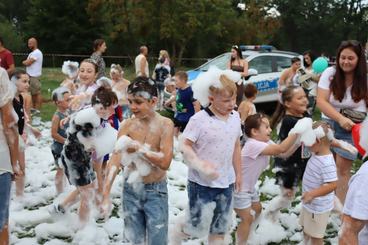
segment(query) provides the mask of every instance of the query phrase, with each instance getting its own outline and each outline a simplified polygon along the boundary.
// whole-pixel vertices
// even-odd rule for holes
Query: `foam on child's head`
[[[111,64],[110,71],[111,74],[116,73],[122,74],[123,72],[123,71],[122,67],[118,64]]]
[[[128,87],[128,94],[130,94],[136,97],[141,97],[148,100],[152,99],[153,97],[157,97],[158,95],[157,87],[154,81],[148,78],[139,76],[141,77],[136,77]]]
[[[328,135],[330,129],[328,123],[327,123],[323,121],[317,121],[313,123],[312,128],[315,134],[316,134],[316,138],[318,138],[320,140],[326,140],[326,142],[328,142],[330,141]]]
[[[64,94],[69,93],[70,93],[69,89],[65,87],[61,86],[63,87],[59,87],[54,90],[53,89],[52,95],[52,97],[51,95],[53,101],[55,102],[60,101],[64,99]]]
[[[100,77],[96,82],[96,83],[99,87],[112,88],[112,80],[104,76],[102,77]]]
[[[236,93],[236,87],[235,83],[241,79],[240,73],[229,70],[221,70],[215,66],[211,66],[208,71],[200,74],[193,82],[192,86],[193,94],[194,98],[198,100],[202,106],[208,106],[209,102],[209,98],[207,97],[211,94],[216,93],[228,92],[231,96]]]
[[[78,73],[79,63],[68,60],[69,61],[64,61],[62,67],[62,73],[66,75],[70,78],[74,78],[76,77]]]

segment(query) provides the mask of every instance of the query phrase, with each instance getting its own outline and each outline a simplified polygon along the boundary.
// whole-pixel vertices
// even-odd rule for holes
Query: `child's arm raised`
[[[332,181],[334,182],[329,182],[324,184],[318,188],[312,190],[308,192],[303,193],[302,198],[303,202],[306,203],[310,203],[314,198],[327,195],[328,194],[335,190],[337,186],[337,181]]]
[[[163,170],[167,170],[169,167],[173,157],[173,144],[174,130],[174,126],[171,120],[169,119],[164,118],[162,122],[162,126],[163,132],[160,137],[161,137],[160,144],[160,152],[147,151],[143,152],[144,157],[152,164],[162,169]]]
[[[51,131],[51,135],[54,140],[62,144],[64,144],[65,140],[65,138],[58,133],[58,128],[60,123],[60,119],[59,116],[55,115],[54,115],[52,119]]]
[[[283,153],[288,152],[289,149],[291,149],[295,142],[298,136],[297,134],[291,134],[279,144],[271,144],[265,148],[262,152],[262,155],[280,155],[281,153],[281,158]]]

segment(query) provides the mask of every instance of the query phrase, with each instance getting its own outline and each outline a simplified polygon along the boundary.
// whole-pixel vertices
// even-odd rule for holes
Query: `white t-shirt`
[[[135,59],[135,67],[136,75],[137,77],[142,75],[141,66],[141,59],[145,57],[143,54],[139,54]],[[149,74],[149,67],[147,59],[146,58],[145,73],[148,78]]]
[[[349,182],[349,188],[347,193],[343,210],[343,213],[352,217],[353,218],[360,220],[368,221],[368,164],[367,160],[360,168],[356,174],[352,176]],[[368,226],[366,225],[362,230],[359,235],[359,244],[367,244],[368,240]]]
[[[307,165],[303,176],[302,183],[302,189],[303,193],[311,191],[320,187],[324,184],[330,182],[337,181],[337,174],[335,162],[332,154],[320,156],[313,154],[307,163]],[[319,213],[324,213],[333,209],[334,205],[334,191],[326,195],[314,198],[310,203],[303,203],[303,207],[304,207],[310,212],[318,214]]]
[[[29,76],[34,77],[40,77],[42,74],[42,70],[43,56],[42,52],[38,49],[34,49],[28,56],[27,59],[29,59],[31,58],[35,60],[32,64],[26,67],[26,71]]]
[[[2,174],[6,172],[13,172],[12,169],[9,149],[5,135],[2,123],[2,114],[0,110],[0,174]],[[13,94],[11,92],[10,85],[9,87],[10,83],[6,70],[0,67],[0,108],[1,108],[13,99]]]
[[[193,149],[199,158],[213,163],[216,170],[219,174],[218,178],[214,180],[210,180],[208,179],[193,168],[189,168],[188,179],[203,186],[218,188],[227,188],[235,182],[235,172],[233,166],[233,154],[236,142],[239,138],[241,134],[240,117],[238,112],[234,111],[230,114],[228,119],[225,121],[218,118],[208,109],[202,110],[191,117],[183,133],[183,137],[193,142]]]
[[[259,177],[264,169],[269,165],[269,161],[270,157],[266,155],[261,155],[261,153],[269,144],[273,144],[273,141],[265,142],[259,141],[252,138],[248,138],[242,149],[241,153],[242,163],[241,161],[242,181],[242,186],[241,191],[252,192],[255,190],[255,186]]]
[[[335,99],[331,92],[330,94],[329,101],[332,106],[338,111],[341,109],[345,109],[346,108],[351,109],[362,112],[366,112],[367,110],[366,104],[364,100],[361,100],[357,103],[354,102],[351,95],[351,86],[349,86],[346,90],[345,95],[342,101],[341,102]],[[329,87],[332,79],[336,72],[335,67],[328,67],[322,74],[319,81],[318,86],[318,87],[329,91],[330,89]],[[327,116],[322,113],[322,117],[324,118],[328,118]]]

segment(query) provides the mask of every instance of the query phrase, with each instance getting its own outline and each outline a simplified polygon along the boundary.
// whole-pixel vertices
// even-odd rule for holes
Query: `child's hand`
[[[207,161],[201,161],[200,166],[201,164],[200,168],[201,172],[211,180],[214,180],[218,178],[219,176],[219,174],[213,166],[213,164]]]
[[[138,142],[132,142],[127,148],[127,150],[126,148],[127,153],[132,153],[136,152],[140,150],[141,146]]]
[[[39,139],[42,135],[40,131],[41,130],[39,130],[36,128],[33,127],[31,128],[32,132],[37,139]]]
[[[70,118],[70,116],[69,116],[61,120],[60,121],[60,127],[63,128],[64,128],[65,125],[69,122]]]
[[[314,198],[314,197],[310,192],[307,192],[303,193],[302,197],[303,203],[307,203],[306,204],[311,202]]]

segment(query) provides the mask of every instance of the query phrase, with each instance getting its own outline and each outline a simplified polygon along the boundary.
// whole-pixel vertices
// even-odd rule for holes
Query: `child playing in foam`
[[[64,61],[62,67],[62,73],[66,75],[67,77],[61,82],[60,86],[65,87],[74,95],[76,92],[77,87],[76,80],[78,76],[79,64],[78,62],[74,62],[69,60],[68,61]]]
[[[183,134],[183,141],[181,148],[185,160],[189,168],[188,184],[189,210],[189,217],[185,224],[179,224],[181,234],[178,234],[177,239],[184,239],[188,237],[207,237],[210,244],[220,244],[224,243],[225,236],[229,231],[231,225],[232,203],[234,189],[240,191],[242,179],[240,165],[240,139],[241,131],[239,114],[234,110],[236,95],[236,88],[235,81],[240,80],[240,74],[232,71],[224,71],[211,67],[208,72],[202,74],[198,77],[193,85],[194,97],[198,99],[201,104],[208,107],[192,116]]]
[[[15,93],[13,101],[13,107],[17,115],[18,119],[17,125],[19,136],[19,164],[22,175],[15,180],[16,186],[16,197],[23,197],[24,192],[25,180],[25,172],[26,168],[25,163],[25,151],[26,143],[29,143],[31,138],[36,136],[37,138],[41,136],[41,134],[39,130],[31,126],[28,122],[28,116],[25,111],[24,106],[24,100],[22,95],[28,92],[29,86],[29,76],[24,70],[18,70],[14,72],[11,78],[12,85],[15,90]]]
[[[54,161],[56,168],[55,183],[57,194],[63,193],[64,187],[64,172],[60,160],[61,154],[66,138],[66,130],[70,124],[67,123],[62,125],[61,121],[62,121],[69,116],[69,112],[70,92],[66,87],[59,87],[52,92],[52,99],[56,105],[57,109],[52,118],[51,131],[51,135],[53,139],[53,142],[51,146],[51,150],[55,161]]]
[[[162,244],[168,244],[168,194],[166,176],[166,171],[169,167],[173,156],[173,137],[174,131],[172,121],[158,114],[155,110],[158,100],[158,95],[157,88],[153,81],[143,77],[138,77],[128,86],[128,99],[130,103],[130,108],[135,117],[124,120],[119,130],[118,136],[119,140],[116,146],[117,151],[113,153],[109,161],[107,179],[104,191],[103,207],[109,207],[109,195],[113,181],[120,169],[124,166],[125,174],[124,183],[122,199],[124,224],[124,237],[132,244],[147,244],[151,245]],[[141,169],[142,159],[150,168]],[[140,174],[139,178],[132,178],[132,174]],[[104,211],[108,211],[108,208],[104,209]],[[145,148],[149,145],[150,149]]]
[[[323,122],[317,122],[313,124],[314,133],[316,137],[315,143],[310,146],[310,149],[313,153],[307,164],[303,177],[302,184],[302,210],[300,214],[300,223],[303,228],[304,236],[304,244],[320,245],[324,244],[323,239],[329,219],[330,212],[334,207],[334,190],[336,189],[337,181],[337,176],[336,167],[333,155],[330,149],[332,140],[332,131],[328,127],[327,123]]]
[[[92,97],[92,107],[81,110],[73,114],[70,120],[69,127],[67,131],[67,136],[62,153],[61,159],[65,173],[70,183],[76,187],[77,191],[72,192],[62,203],[53,205],[50,210],[51,213],[65,213],[65,209],[75,202],[79,193],[80,199],[79,218],[82,226],[88,221],[89,217],[91,194],[93,199],[94,180],[96,176],[92,166],[92,159],[98,159],[103,157],[104,155],[112,152],[116,137],[116,132],[106,121],[109,116],[113,113],[115,104],[117,103],[117,97],[113,91],[100,86],[95,92]]]
[[[257,190],[255,188],[256,183],[263,170],[269,165],[270,155],[278,155],[286,152],[295,142],[297,135],[295,134],[291,134],[283,141],[279,144],[275,144],[270,140],[271,130],[267,117],[259,113],[253,115],[248,116],[244,123],[245,127],[245,134],[249,137],[243,148],[241,153],[242,159],[241,168],[242,166],[242,178],[243,178],[241,191],[234,194],[234,208],[237,214],[241,219],[236,232],[237,236],[237,244],[246,244],[252,222],[258,217],[262,209]]]

